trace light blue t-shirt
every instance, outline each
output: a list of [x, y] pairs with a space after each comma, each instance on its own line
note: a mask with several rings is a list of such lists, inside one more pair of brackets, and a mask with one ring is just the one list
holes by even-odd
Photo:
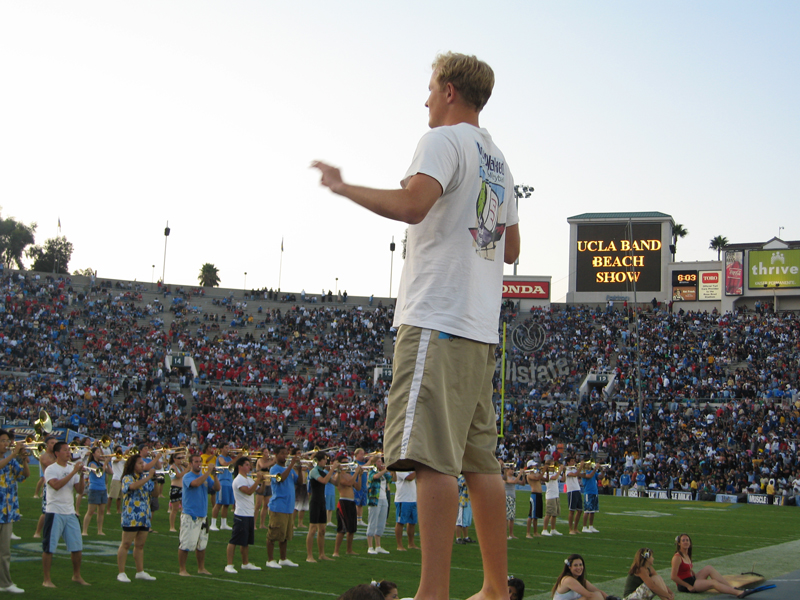
[[583, 479], [584, 487], [584, 493], [598, 495], [598, 474], [596, 470], [591, 477]]
[[203, 473], [197, 474], [191, 471], [183, 476], [182, 495], [182, 512], [192, 517], [206, 517], [208, 512], [208, 490], [214, 486], [214, 480], [210, 477], [200, 485], [194, 488], [190, 485], [193, 481], [203, 476]]
[[[276, 513], [284, 513], [291, 514], [294, 512], [295, 498], [295, 482], [298, 477], [296, 472], [293, 468], [287, 477], [280, 482], [273, 478], [272, 481], [272, 493], [268, 505], [269, 510]], [[281, 474], [286, 470], [287, 466], [281, 466], [276, 464], [271, 467], [270, 472], [273, 475]]]

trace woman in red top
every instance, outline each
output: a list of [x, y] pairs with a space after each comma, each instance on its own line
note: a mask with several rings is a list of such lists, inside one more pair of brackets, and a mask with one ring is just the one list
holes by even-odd
[[743, 597], [746, 593], [731, 586], [712, 566], [704, 566], [696, 575], [692, 569], [692, 542], [689, 534], [681, 534], [676, 537], [676, 552], [671, 561], [671, 580], [676, 583], [679, 592], [690, 593], [704, 592], [711, 589], [737, 597]]

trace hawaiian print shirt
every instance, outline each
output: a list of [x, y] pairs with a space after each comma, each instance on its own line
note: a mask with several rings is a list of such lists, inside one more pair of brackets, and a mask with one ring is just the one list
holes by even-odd
[[457, 479], [458, 484], [459, 502], [459, 506], [466, 506], [470, 501], [469, 496], [469, 492], [467, 487], [465, 478], [460, 474]]
[[19, 521], [21, 517], [19, 511], [19, 501], [17, 483], [23, 479], [22, 474], [23, 470], [16, 459], [12, 459], [7, 465], [0, 470], [0, 524], [5, 524]]
[[154, 487], [154, 483], [152, 479], [139, 488], [135, 489], [130, 488], [131, 484], [140, 478], [135, 475], [124, 475], [121, 481], [121, 487], [123, 495], [122, 527], [150, 527], [151, 523], [150, 494]]

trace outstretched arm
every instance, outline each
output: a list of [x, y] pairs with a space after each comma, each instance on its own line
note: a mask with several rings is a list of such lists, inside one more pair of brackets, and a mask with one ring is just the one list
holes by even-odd
[[386, 190], [356, 186], [343, 182], [339, 169], [319, 161], [314, 161], [310, 167], [319, 169], [321, 176], [320, 183], [335, 193], [345, 197], [376, 214], [394, 220], [415, 224], [423, 220], [443, 192], [440, 183], [430, 176], [418, 173], [412, 177], [404, 189]]

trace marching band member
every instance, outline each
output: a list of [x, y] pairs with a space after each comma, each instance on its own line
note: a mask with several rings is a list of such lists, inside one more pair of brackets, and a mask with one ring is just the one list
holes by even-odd
[[111, 462], [112, 476], [108, 497], [108, 501], [105, 514], [110, 515], [112, 501], [116, 500], [116, 508], [117, 514], [121, 513], [122, 508], [121, 479], [126, 459], [122, 456], [123, 452], [121, 446], [114, 447], [114, 454], [110, 461]]
[[579, 478], [581, 475], [576, 464], [576, 460], [574, 456], [567, 457], [567, 467], [565, 472], [566, 488], [568, 499], [568, 506], [569, 514], [568, 518], [569, 526], [569, 534], [578, 534], [578, 530], [583, 510], [583, 500]]
[[383, 534], [388, 516], [390, 484], [392, 480], [392, 476], [387, 470], [381, 458], [377, 458], [375, 463], [376, 469], [369, 472], [367, 477], [368, 515], [367, 537], [369, 554], [390, 554], [381, 545], [381, 538]]
[[[97, 512], [97, 535], [104, 536], [103, 525], [106, 507], [108, 501], [108, 497], [106, 485], [106, 474], [111, 473], [111, 469], [105, 457], [100, 446], [93, 447], [88, 455], [88, 462], [87, 466], [93, 470], [89, 474], [88, 509], [83, 521], [83, 525], [82, 536], [88, 536], [88, 528], [90, 524], [92, 516]], [[99, 476], [94, 470], [100, 470]]]
[[25, 592], [13, 583], [10, 578], [11, 538], [13, 527], [13, 523], [20, 520], [18, 488], [17, 484], [25, 480], [30, 474], [27, 454], [21, 455], [24, 446], [24, 442], [18, 442], [11, 447], [11, 437], [7, 431], [0, 429], [0, 592], [19, 593]]
[[[143, 563], [145, 543], [150, 530], [152, 514], [150, 503], [150, 496], [154, 487], [155, 468], [151, 469], [145, 474], [144, 461], [137, 453], [126, 459], [121, 480], [121, 489], [123, 496], [123, 508], [121, 520], [122, 528], [122, 539], [117, 554], [118, 572], [117, 581], [130, 584], [130, 580], [125, 571], [126, 561], [130, 546], [134, 546], [133, 554], [136, 572], [135, 579], [150, 581], [157, 579], [144, 571]], [[155, 461], [154, 465], [160, 465], [160, 458]]]
[[[259, 529], [266, 529], [266, 519], [268, 512], [267, 503], [272, 494], [271, 479], [266, 477], [261, 491], [257, 492], [255, 507], [256, 517]], [[269, 448], [265, 446], [262, 450], [262, 454], [255, 463], [255, 467], [258, 472], [265, 473], [269, 473], [271, 468], [275, 463], [275, 457], [270, 455]]]
[[170, 455], [169, 463], [175, 474], [171, 478], [170, 482], [169, 501], [169, 516], [170, 532], [177, 532], [175, 525], [176, 519], [182, 508], [182, 488], [183, 476], [191, 470], [183, 452], [176, 452]]
[[[542, 475], [540, 470], [536, 468], [536, 463], [532, 460], [528, 460], [527, 467], [526, 480], [531, 489], [529, 513], [527, 520], [527, 525], [526, 538], [540, 537], [538, 530], [538, 520], [543, 518], [544, 510], [544, 504], [541, 485], [542, 479]], [[531, 535], [531, 526], [534, 532]]]
[[[301, 458], [295, 453], [287, 467], [286, 460], [290, 451], [286, 446], [276, 449], [275, 454], [276, 463], [270, 470], [270, 474], [275, 476], [272, 486], [273, 492], [269, 502], [269, 527], [267, 537], [267, 547], [268, 559], [267, 566], [271, 568], [294, 567], [299, 565], [287, 558], [287, 548], [289, 539], [293, 536], [294, 488], [297, 477], [294, 467]], [[274, 561], [274, 545], [277, 541], [279, 545], [280, 561]]]
[[261, 568], [249, 562], [249, 546], [255, 544], [255, 508], [254, 495], [263, 484], [264, 480], [260, 473], [256, 475], [256, 480], [250, 477], [252, 463], [248, 457], [242, 455], [234, 463], [237, 475], [232, 483], [232, 487], [235, 503], [233, 525], [231, 537], [227, 547], [227, 564], [224, 572], [233, 574], [238, 573], [233, 565], [235, 547], [239, 545], [242, 559], [241, 570], [249, 570], [260, 571]]
[[210, 465], [204, 472], [202, 468], [202, 458], [198, 455], [192, 455], [190, 460], [191, 466], [191, 471], [183, 476], [182, 502], [183, 508], [180, 525], [179, 548], [178, 556], [179, 560], [179, 574], [183, 576], [189, 576], [186, 566], [189, 552], [195, 551], [198, 567], [198, 574], [211, 574], [205, 567], [205, 551], [208, 541], [208, 522], [207, 524], [209, 490], [218, 491], [220, 487], [214, 467]]
[[50, 573], [53, 553], [56, 548], [59, 539], [63, 536], [67, 550], [71, 553], [73, 572], [72, 580], [83, 585], [90, 585], [82, 579], [80, 571], [82, 556], [82, 541], [80, 524], [75, 509], [73, 490], [82, 492], [84, 488], [83, 465], [80, 461], [68, 465], [71, 454], [70, 446], [65, 442], [56, 442], [53, 448], [56, 462], [45, 469], [46, 491], [47, 501], [42, 543], [43, 587], [56, 587], [51, 580]]
[[[220, 448], [220, 452], [216, 459], [215, 463], [216, 467], [225, 468], [218, 472], [217, 476], [220, 486], [212, 512], [210, 530], [214, 531], [231, 529], [227, 522], [227, 518], [229, 507], [234, 504], [234, 497], [232, 484], [233, 480], [233, 475], [228, 469], [234, 459], [230, 456], [230, 444], [222, 444]], [[217, 517], [220, 516], [220, 524], [217, 528]]]
[[334, 460], [330, 469], [326, 470], [328, 455], [324, 452], [317, 452], [314, 456], [316, 464], [309, 474], [309, 483], [311, 490], [309, 504], [309, 530], [306, 538], [307, 562], [317, 562], [313, 557], [312, 549], [314, 536], [317, 536], [318, 560], [333, 560], [326, 555], [324, 542], [327, 519], [325, 490], [338, 466], [338, 461]]
[[33, 536], [35, 538], [41, 537], [44, 525], [47, 500], [46, 496], [48, 488], [46, 484], [45, 473], [47, 468], [56, 462], [54, 447], [57, 442], [56, 436], [50, 435], [45, 438], [46, 451], [39, 456], [38, 459], [42, 483], [43, 481], [42, 496], [42, 513], [37, 524], [36, 530]]

